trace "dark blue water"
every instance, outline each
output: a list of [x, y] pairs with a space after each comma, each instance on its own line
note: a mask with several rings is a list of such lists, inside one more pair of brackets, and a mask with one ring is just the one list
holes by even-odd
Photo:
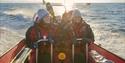
[[[114, 53], [124, 58], [125, 58], [125, 53], [124, 55], [125, 49], [125, 4], [123, 3], [107, 3], [109, 4], [103, 3], [95, 3], [97, 4], [92, 4], [88, 6], [79, 4], [77, 6], [73, 6], [81, 11], [84, 21], [85, 19], [87, 23], [89, 23], [92, 28], [95, 35], [95, 42], [98, 43], [102, 44], [102, 47], [107, 48], [105, 49], [109, 50]], [[22, 3], [18, 4], [14, 3], [15, 4], [9, 3], [0, 3], [0, 55], [2, 54], [11, 47], [15, 45], [17, 43], [22, 39], [25, 37], [25, 33], [29, 26], [30, 27], [33, 23], [33, 19], [32, 21], [33, 14], [39, 9], [44, 7], [40, 4], [31, 4], [27, 3], [23, 4]], [[65, 12], [64, 11], [64, 7], [58, 6], [54, 7], [54, 8], [57, 12], [57, 14]]]

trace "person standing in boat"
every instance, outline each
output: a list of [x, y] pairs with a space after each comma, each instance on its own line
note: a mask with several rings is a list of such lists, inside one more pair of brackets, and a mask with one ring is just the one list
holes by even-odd
[[81, 38], [86, 42], [94, 42], [94, 35], [92, 30], [89, 24], [86, 23], [85, 20], [82, 19], [80, 11], [77, 9], [76, 9], [72, 11], [72, 27], [74, 34], [77, 38]]
[[27, 30], [26, 35], [26, 43], [27, 47], [31, 48], [32, 50], [30, 57], [31, 55], [30, 59], [33, 60], [29, 63], [35, 63], [36, 61], [35, 57], [36, 53], [36, 51], [35, 51], [37, 47], [34, 45], [34, 42], [38, 41], [40, 39], [47, 38], [48, 37], [49, 29], [50, 21], [50, 17], [48, 11], [43, 9], [39, 9], [35, 15], [34, 17], [34, 21], [35, 21], [33, 26], [32, 26]]

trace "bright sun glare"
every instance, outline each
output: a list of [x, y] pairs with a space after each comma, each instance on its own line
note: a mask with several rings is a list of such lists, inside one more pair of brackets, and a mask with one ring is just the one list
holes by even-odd
[[67, 11], [72, 9], [72, 4], [73, 6], [74, 1], [66, 0], [68, 1], [64, 0], [62, 4], [63, 4], [66, 10]]

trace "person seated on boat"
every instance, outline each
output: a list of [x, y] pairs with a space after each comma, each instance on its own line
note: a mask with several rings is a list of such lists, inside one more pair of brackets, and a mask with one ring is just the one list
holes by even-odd
[[89, 24], [86, 23], [84, 19], [83, 21], [80, 11], [78, 9], [74, 9], [76, 10], [73, 10], [72, 15], [72, 27], [74, 34], [77, 38], [82, 38], [84, 41], [89, 42], [94, 42], [94, 35], [92, 30]]
[[33, 48], [34, 48], [33, 44], [32, 46], [33, 42], [35, 42], [40, 39], [44, 37], [42, 36], [46, 36], [47, 37], [48, 36], [49, 28], [50, 20], [50, 16], [47, 10], [41, 9], [40, 8], [36, 14], [35, 13], [34, 19], [35, 23], [34, 21], [34, 25], [29, 28], [26, 33], [26, 42], [28, 47]]
[[27, 47], [31, 48], [32, 50], [32, 51], [29, 56], [31, 61], [28, 63], [36, 63], [36, 48], [38, 48], [38, 44], [35, 44], [38, 40], [43, 39], [47, 39], [48, 37], [49, 31], [50, 27], [49, 29], [50, 25], [49, 27], [50, 21], [50, 16], [47, 10], [43, 9], [39, 9], [35, 15], [34, 18], [34, 25], [29, 28], [26, 33], [26, 43]]

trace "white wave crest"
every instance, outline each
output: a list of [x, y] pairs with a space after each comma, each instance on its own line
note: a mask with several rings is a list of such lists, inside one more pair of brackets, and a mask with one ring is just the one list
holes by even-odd
[[18, 8], [14, 9], [2, 12], [8, 15], [13, 15], [14, 16], [19, 15], [23, 15], [23, 16], [32, 18], [34, 14], [34, 11], [32, 10], [27, 9], [23, 8], [24, 9], [22, 9]]

